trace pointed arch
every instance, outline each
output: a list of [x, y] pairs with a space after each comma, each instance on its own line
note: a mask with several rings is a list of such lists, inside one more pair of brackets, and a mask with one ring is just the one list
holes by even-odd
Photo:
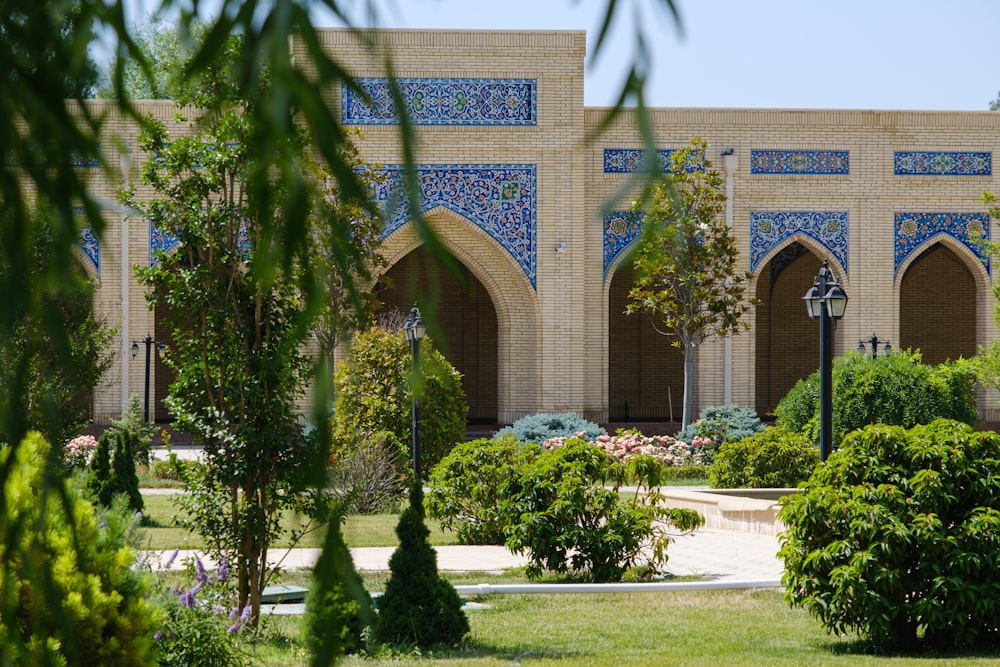
[[[425, 217], [445, 249], [475, 276], [491, 300], [497, 319], [497, 420], [501, 423], [510, 423], [523, 416], [535, 412], [537, 403], [536, 387], [541, 386], [537, 356], [538, 305], [533, 285], [516, 260], [490, 235], [471, 221], [447, 207], [439, 206], [426, 212]], [[391, 268], [424, 243], [409, 220], [386, 237], [380, 249]]]

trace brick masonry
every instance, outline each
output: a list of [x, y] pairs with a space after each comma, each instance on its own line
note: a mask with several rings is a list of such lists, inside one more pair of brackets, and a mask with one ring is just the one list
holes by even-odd
[[[574, 410], [588, 419], [667, 419], [680, 413], [681, 368], [678, 352], [641, 317], [622, 314], [630, 276], [626, 252], [634, 236], [622, 219], [608, 219], [608, 211], [627, 211], [632, 181], [640, 142], [634, 109], [619, 114], [596, 139], [590, 139], [609, 110], [583, 107], [584, 32], [396, 31], [372, 33], [376, 47], [364, 47], [353, 33], [333, 29], [322, 33], [323, 45], [356, 76], [368, 79], [376, 92], [385, 73], [384, 55], [393, 53], [395, 73], [407, 81], [408, 104], [421, 113], [416, 160], [432, 177], [421, 206], [445, 245], [466, 271], [469, 281], [446, 280], [416, 249], [421, 245], [405, 215], [387, 228], [383, 249], [395, 289], [392, 305], [405, 310], [418, 284], [440, 296], [443, 343], [473, 386], [467, 389], [479, 419], [507, 423], [533, 412]], [[731, 109], [654, 109], [649, 112], [661, 157], [699, 135], [709, 141], [709, 158], [724, 174], [731, 195], [727, 211], [752, 280], [750, 292], [764, 302], [747, 317], [751, 330], [728, 341], [709, 341], [696, 352], [695, 408], [731, 401], [767, 412], [794, 381], [816, 369], [819, 327], [806, 317], [801, 299], [822, 259], [828, 259], [851, 299], [835, 334], [837, 352], [848, 351], [874, 332], [897, 347], [920, 348], [929, 362], [969, 354], [996, 338], [990, 268], [970, 242], [972, 232], [995, 239], [995, 224], [982, 217], [981, 192], [1000, 189], [991, 160], [1000, 143], [1000, 114], [989, 112], [935, 112]], [[155, 332], [156, 314], [149, 311], [129, 267], [148, 262], [152, 240], [147, 223], [109, 205], [104, 238], [81, 244], [81, 263], [100, 283], [95, 306], [119, 330], [116, 363], [94, 399], [98, 421], [116, 416], [127, 393], [142, 393], [143, 363], [128, 356], [130, 340]], [[104, 102], [88, 103], [107, 118], [103, 148], [124, 173], [89, 169], [97, 195], [111, 202], [121, 181], [135, 182], [143, 155], [137, 153], [137, 131]], [[402, 162], [397, 126], [386, 109], [366, 111], [335, 88], [325, 91], [331, 108], [348, 112], [365, 134], [360, 150], [368, 162], [389, 166]], [[173, 124], [173, 105], [149, 101], [144, 110]], [[981, 396], [984, 417], [997, 420], [998, 397]], [[155, 365], [154, 393], [163, 393], [165, 370]], [[951, 214], [948, 223], [930, 221], [933, 214]]]

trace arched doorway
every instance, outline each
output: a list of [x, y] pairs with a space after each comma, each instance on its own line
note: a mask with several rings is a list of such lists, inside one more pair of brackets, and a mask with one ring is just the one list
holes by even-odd
[[977, 354], [977, 303], [978, 299], [976, 279], [961, 258], [944, 244], [936, 243], [919, 255], [907, 268], [900, 283], [900, 349], [920, 350], [924, 363], [935, 365], [960, 357], [971, 358]]
[[619, 266], [612, 278], [609, 290], [608, 335], [609, 344], [608, 395], [610, 421], [671, 421], [680, 419], [683, 405], [683, 352], [672, 345], [673, 338], [657, 332], [649, 318], [644, 314], [625, 315], [629, 292], [634, 285], [635, 272], [630, 262]]
[[416, 302], [425, 313], [430, 306], [434, 309], [440, 334], [434, 345], [462, 375], [468, 406], [470, 423], [494, 424], [498, 417], [498, 320], [494, 304], [481, 282], [461, 262], [453, 261], [459, 275], [438, 258], [424, 251], [422, 246], [410, 252], [388, 270], [376, 288], [384, 312], [394, 308], [405, 314]]
[[758, 273], [755, 297], [761, 301], [756, 307], [755, 332], [756, 353], [755, 358], [755, 409], [762, 418], [772, 416], [777, 405], [798, 380], [807, 377], [818, 369], [819, 359], [818, 325], [808, 317], [802, 298], [810, 287], [822, 264], [821, 260], [802, 243], [794, 242], [777, 253]]

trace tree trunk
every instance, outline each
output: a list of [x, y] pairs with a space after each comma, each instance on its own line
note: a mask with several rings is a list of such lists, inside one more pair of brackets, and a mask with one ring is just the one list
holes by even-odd
[[690, 346], [684, 346], [684, 379], [683, 392], [682, 419], [681, 430], [685, 429], [691, 421], [691, 409], [693, 397], [693, 348]]

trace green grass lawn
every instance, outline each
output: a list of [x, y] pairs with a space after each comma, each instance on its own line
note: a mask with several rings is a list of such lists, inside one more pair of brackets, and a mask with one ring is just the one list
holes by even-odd
[[[171, 495], [147, 494], [143, 496], [145, 506], [144, 513], [150, 525], [144, 529], [145, 537], [142, 544], [144, 549], [167, 550], [176, 548], [197, 549], [204, 547], [200, 535], [190, 533], [177, 525], [178, 518], [186, 515], [173, 503]], [[398, 514], [380, 514], [367, 516], [355, 515], [348, 517], [343, 529], [345, 540], [350, 547], [381, 547], [398, 545], [395, 529], [398, 519]], [[458, 544], [454, 533], [442, 530], [439, 522], [429, 518], [426, 522], [431, 532], [430, 539], [434, 546]], [[296, 547], [321, 547], [324, 534], [324, 530], [316, 530], [307, 535]], [[307, 519], [289, 514], [285, 519], [285, 525], [301, 527], [307, 525]], [[291, 546], [288, 539], [277, 541], [274, 546], [279, 548]]]

